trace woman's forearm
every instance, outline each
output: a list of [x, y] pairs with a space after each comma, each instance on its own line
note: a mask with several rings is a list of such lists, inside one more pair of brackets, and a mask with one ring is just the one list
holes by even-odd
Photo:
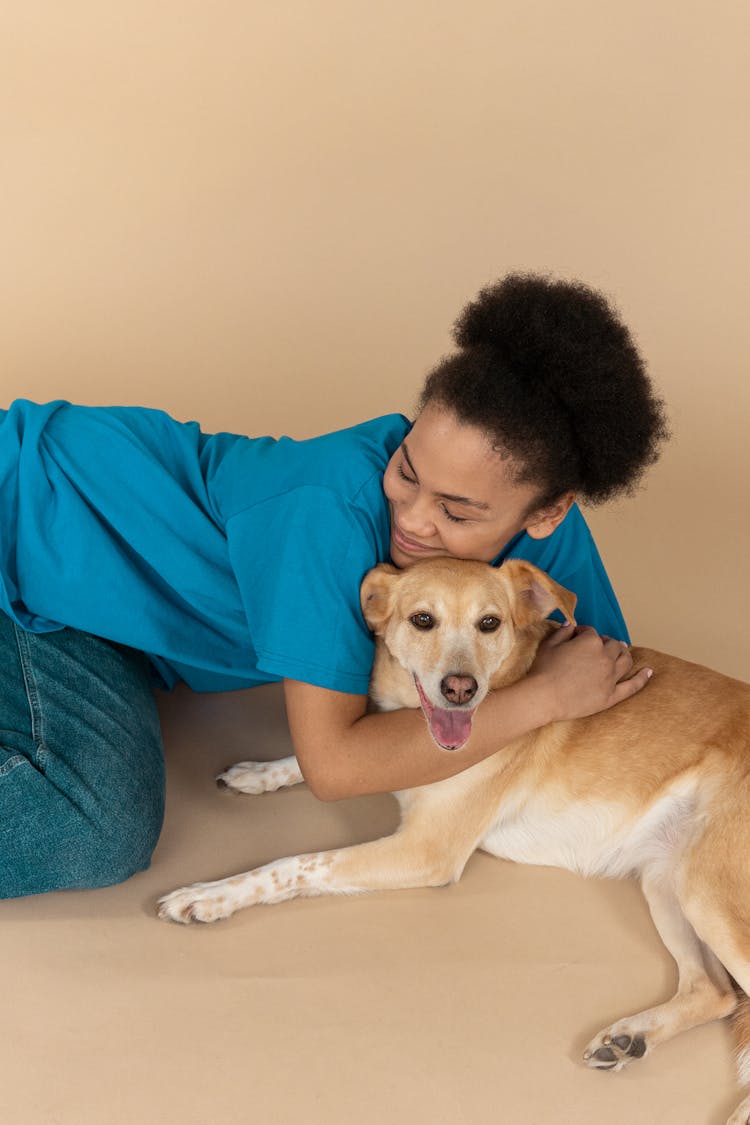
[[463, 749], [451, 752], [440, 750], [432, 740], [420, 709], [365, 714], [366, 698], [328, 690], [297, 681], [285, 681], [285, 694], [291, 735], [302, 773], [315, 794], [322, 800], [334, 800], [367, 793], [388, 792], [429, 784], [449, 778], [551, 721], [585, 717], [622, 702], [645, 686], [651, 673], [646, 667], [632, 675], [632, 658], [626, 645], [597, 635], [593, 630], [560, 629], [543, 642], [530, 673], [517, 683], [491, 693], [477, 708], [469, 741]]
[[366, 794], [395, 791], [433, 783], [448, 778], [481, 761], [511, 742], [544, 724], [547, 720], [544, 687], [530, 678], [491, 694], [483, 701], [474, 717], [470, 739], [462, 750], [442, 751], [432, 740], [420, 709], [364, 714], [330, 741], [325, 756], [314, 751], [306, 755], [302, 746], [297, 749], [301, 768], [313, 792], [322, 800], [335, 800]]

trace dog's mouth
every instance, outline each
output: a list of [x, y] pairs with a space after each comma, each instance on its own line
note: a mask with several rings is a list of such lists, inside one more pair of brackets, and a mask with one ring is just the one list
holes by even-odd
[[418, 678], [414, 674], [414, 679], [423, 712], [427, 721], [431, 736], [438, 746], [442, 749], [451, 751], [461, 749], [469, 739], [474, 712], [474, 708], [468, 710], [460, 707], [445, 708], [437, 707], [429, 701]]

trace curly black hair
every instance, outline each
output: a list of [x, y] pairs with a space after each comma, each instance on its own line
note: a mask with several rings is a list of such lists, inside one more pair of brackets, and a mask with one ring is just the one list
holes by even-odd
[[664, 403], [654, 393], [644, 364], [629, 331], [603, 295], [579, 281], [563, 281], [532, 273], [514, 273], [485, 288], [463, 309], [452, 330], [459, 351], [442, 359], [426, 379], [418, 409], [433, 404], [451, 409], [459, 420], [485, 430], [494, 447], [516, 467], [516, 482], [538, 484], [539, 494], [533, 507], [545, 506], [571, 490], [592, 505], [633, 491], [646, 469], [658, 459], [661, 444], [669, 435]]

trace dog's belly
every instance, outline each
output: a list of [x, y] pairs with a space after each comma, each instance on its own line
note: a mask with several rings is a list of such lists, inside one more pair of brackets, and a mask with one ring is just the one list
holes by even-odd
[[656, 862], [672, 865], [680, 855], [694, 823], [696, 804], [693, 780], [683, 779], [645, 808], [637, 810], [616, 802], [586, 801], [554, 802], [542, 794], [503, 810], [480, 842], [478, 847], [498, 857], [521, 863], [560, 867], [588, 876], [621, 877], [639, 873]]

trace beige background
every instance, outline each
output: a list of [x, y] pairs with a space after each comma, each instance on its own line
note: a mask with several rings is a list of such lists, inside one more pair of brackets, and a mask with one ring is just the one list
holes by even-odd
[[[638, 497], [590, 517], [635, 638], [748, 678], [745, 593], [750, 526], [747, 516], [747, 356], [748, 12], [745, 3], [626, 2], [311, 2], [23, 0], [0, 13], [0, 356], [4, 397], [142, 403], [216, 429], [309, 435], [392, 410], [409, 412], [424, 374], [449, 345], [450, 323], [480, 286], [515, 268], [547, 270], [604, 288], [633, 328], [671, 412], [675, 439]], [[275, 727], [249, 695], [201, 700], [179, 695], [163, 703], [172, 763], [170, 820], [153, 870], [119, 890], [2, 905], [0, 940], [15, 965], [9, 1009], [24, 1016], [6, 1032], [15, 1084], [4, 1083], [14, 1122], [297, 1121], [537, 1122], [722, 1120], [733, 1098], [724, 1031], [709, 1027], [618, 1079], [583, 1073], [572, 1060], [597, 1025], [667, 989], [671, 976], [634, 887], [585, 884], [561, 873], [514, 869], [480, 858], [452, 892], [298, 904], [201, 932], [159, 926], [150, 919], [154, 896], [179, 882], [270, 859], [275, 854], [388, 829], [389, 798], [319, 807], [305, 790], [268, 799], [254, 819], [215, 801], [209, 771], [247, 752], [248, 723], [269, 757], [286, 746], [280, 700], [266, 697]]]

